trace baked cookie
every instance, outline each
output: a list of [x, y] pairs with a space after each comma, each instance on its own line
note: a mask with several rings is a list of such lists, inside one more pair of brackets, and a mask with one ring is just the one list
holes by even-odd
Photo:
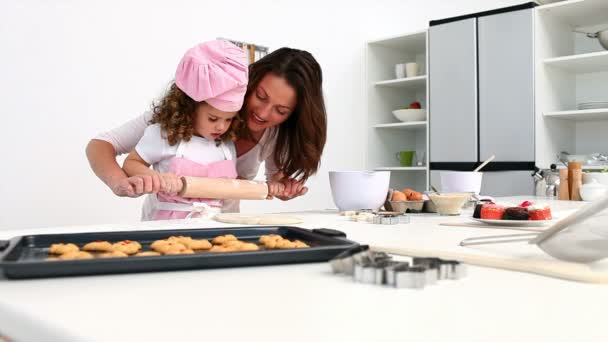
[[99, 241], [90, 242], [83, 246], [82, 250], [86, 251], [97, 252], [109, 252], [113, 250], [112, 248], [112, 244], [110, 243], [111, 242], [98, 240]]
[[142, 247], [140, 243], [136, 241], [127, 240], [123, 240], [115, 243], [111, 246], [114, 251], [120, 251], [130, 255], [137, 253]]
[[165, 240], [173, 242], [178, 242], [184, 244], [189, 241], [190, 241], [194, 240], [190, 237], [188, 236], [171, 236]]
[[218, 252], [226, 252], [231, 251], [228, 248], [220, 245], [215, 245], [208, 251], [211, 252], [215, 253]]
[[52, 244], [49, 249], [49, 254], [55, 254], [60, 255], [71, 252], [75, 252], [79, 251], [79, 247], [76, 245], [72, 243], [62, 244], [64, 243], [59, 243], [55, 244]]
[[142, 252], [139, 252], [133, 256], [158, 256], [162, 255], [158, 252], [154, 251], [146, 251]]
[[73, 251], [71, 252], [65, 253], [59, 256], [60, 261], [61, 260], [67, 260], [86, 259], [91, 259], [94, 257], [91, 253], [83, 251]]
[[207, 250], [211, 248], [212, 248], [212, 245], [208, 240], [204, 239], [196, 240], [198, 239], [192, 239], [188, 241], [185, 241], [185, 245], [190, 249], [195, 250]]
[[155, 251], [160, 253], [162, 254], [166, 254], [178, 251], [181, 251], [189, 249], [187, 246], [181, 243], [177, 242], [167, 241], [165, 239], [165, 242], [158, 242], [153, 243], [154, 246], [150, 245]]
[[222, 247], [231, 248], [237, 248], [243, 244], [244, 244], [244, 242], [239, 240], [229, 240], [231, 241], [227, 241], [220, 245], [224, 246]]
[[255, 251], [260, 249], [259, 246], [253, 243], [244, 243], [239, 246], [239, 250], [242, 251]]
[[281, 240], [283, 239], [280, 235], [272, 234], [268, 235], [264, 235], [260, 236], [259, 241], [260, 243], [264, 244], [267, 242], [273, 240], [271, 241]]
[[295, 240], [294, 243], [296, 244], [295, 248], [309, 248], [310, 246], [303, 242], [299, 240]]
[[182, 248], [178, 249], [171, 249], [164, 253], [166, 255], [172, 255], [189, 254], [194, 254], [194, 251], [190, 249], [186, 248]]
[[224, 244], [225, 242], [233, 240], [237, 240], [237, 239], [234, 235], [230, 234], [228, 234], [224, 235], [215, 237], [212, 241], [212, 243], [216, 245], [220, 244]]
[[98, 256], [101, 258], [113, 258], [128, 257], [128, 254], [124, 252], [118, 250], [114, 250], [112, 251], [103, 253]]

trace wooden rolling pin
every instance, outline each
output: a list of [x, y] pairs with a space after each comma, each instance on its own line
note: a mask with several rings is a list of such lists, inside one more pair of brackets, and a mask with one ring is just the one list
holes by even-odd
[[183, 188], [179, 193], [180, 196], [191, 198], [233, 199], [245, 200], [261, 200], [266, 199], [268, 192], [268, 187], [266, 183], [247, 180], [216, 178], [194, 177], [182, 177]]

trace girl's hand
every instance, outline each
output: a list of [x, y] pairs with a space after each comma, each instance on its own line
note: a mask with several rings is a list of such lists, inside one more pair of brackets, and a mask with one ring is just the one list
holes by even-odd
[[299, 181], [295, 179], [291, 178], [282, 178], [281, 183], [286, 187], [281, 195], [276, 195], [276, 197], [284, 201], [290, 200], [297, 197], [305, 195], [308, 191], [308, 188], [305, 186], [303, 181]]
[[181, 191], [183, 187], [183, 183], [181, 178], [172, 173], [160, 173], [160, 178], [164, 181], [164, 186], [159, 190], [170, 195], [176, 195]]
[[148, 193], [158, 193], [164, 185], [164, 180], [157, 174], [153, 175], [140, 175], [129, 177], [114, 179], [109, 182], [109, 185], [114, 194], [118, 196], [135, 198]]
[[283, 183], [275, 181], [269, 181], [267, 182], [268, 190], [268, 194], [267, 199], [273, 199], [275, 196], [282, 195], [286, 186]]

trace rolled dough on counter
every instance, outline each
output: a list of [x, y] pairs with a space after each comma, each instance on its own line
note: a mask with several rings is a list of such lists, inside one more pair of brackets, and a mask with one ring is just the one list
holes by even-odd
[[215, 216], [214, 219], [219, 222], [235, 224], [248, 224], [273, 225], [292, 224], [296, 224], [303, 223], [303, 220], [297, 217], [293, 216], [277, 214], [251, 214], [229, 213], [223, 213]]

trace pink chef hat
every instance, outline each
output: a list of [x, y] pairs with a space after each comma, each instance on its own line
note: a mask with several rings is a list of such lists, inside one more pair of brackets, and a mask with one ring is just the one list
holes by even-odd
[[190, 97], [197, 102], [204, 101], [210, 105], [222, 111], [230, 112], [237, 111], [242, 107], [248, 81], [247, 59], [244, 51], [232, 43], [220, 40], [216, 40], [199, 44], [186, 52], [179, 64], [176, 71], [175, 81], [177, 86]]

